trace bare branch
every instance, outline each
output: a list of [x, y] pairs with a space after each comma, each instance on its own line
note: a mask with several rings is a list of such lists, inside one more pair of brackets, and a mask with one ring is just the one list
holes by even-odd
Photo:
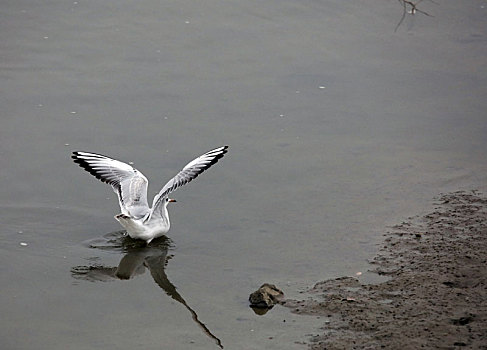
[[[415, 2], [414, 2], [407, 0], [398, 0], [403, 6], [403, 13], [401, 18], [395, 29], [395, 33], [397, 30], [403, 22], [406, 16], [406, 13], [413, 15], [417, 13], [420, 13], [429, 17], [435, 17], [428, 13], [417, 8], [418, 4], [425, 0], [419, 0]], [[435, 4], [438, 4], [432, 0], [428, 0]], [[406, 11], [408, 6], [410, 7], [410, 11]]]
[[401, 3], [402, 3], [403, 7], [403, 13], [401, 18], [395, 29], [395, 33], [397, 30], [404, 20], [406, 16], [407, 9], [406, 8], [406, 3], [401, 0], [397, 0]]

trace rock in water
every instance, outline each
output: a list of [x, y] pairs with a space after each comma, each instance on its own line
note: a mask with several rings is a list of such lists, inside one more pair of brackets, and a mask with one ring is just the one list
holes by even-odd
[[250, 306], [256, 308], [272, 308], [276, 304], [280, 302], [278, 301], [284, 297], [284, 293], [274, 285], [268, 283], [264, 283], [258, 290], [249, 295], [249, 300], [251, 304]]

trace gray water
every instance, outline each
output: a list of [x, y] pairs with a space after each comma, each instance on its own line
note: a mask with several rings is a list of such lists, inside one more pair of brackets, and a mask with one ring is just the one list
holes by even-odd
[[[216, 349], [219, 341], [227, 349], [297, 349], [321, 324], [318, 319], [293, 315], [278, 306], [261, 317], [248, 308], [247, 296], [265, 282], [274, 283], [294, 298], [316, 281], [366, 271], [387, 227], [429, 208], [433, 198], [441, 192], [464, 189], [486, 190], [487, 166], [487, 78], [486, 3], [482, 1], [422, 1], [417, 7], [435, 17], [409, 13], [396, 31], [404, 11], [397, 0], [342, 1], [338, 0], [203, 1], [59, 1], [2, 1], [0, 8], [0, 184], [0, 277], [0, 347], [4, 349]], [[225, 144], [231, 146], [226, 157], [196, 180], [172, 195], [179, 201], [170, 207], [172, 225], [169, 244], [148, 249], [129, 245], [118, 232], [121, 228], [112, 216], [120, 213], [114, 192], [70, 161], [71, 150], [93, 151], [132, 163], [150, 179], [150, 197], [187, 162], [206, 151]]]

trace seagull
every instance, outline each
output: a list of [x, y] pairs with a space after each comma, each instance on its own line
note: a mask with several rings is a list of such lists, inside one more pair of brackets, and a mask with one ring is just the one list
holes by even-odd
[[72, 160], [102, 182], [109, 184], [118, 196], [121, 213], [115, 216], [116, 220], [124, 227], [131, 238], [144, 240], [148, 244], [154, 239], [167, 233], [171, 227], [167, 207], [168, 203], [177, 201], [168, 197], [171, 192], [193, 180], [200, 174], [216, 163], [227, 153], [228, 146], [224, 146], [209, 151], [190, 162], [175, 176], [165, 184], [158, 194], [153, 199], [152, 208], [148, 206], [147, 196], [148, 180], [142, 173], [130, 165], [100, 154], [80, 151], [72, 151]]

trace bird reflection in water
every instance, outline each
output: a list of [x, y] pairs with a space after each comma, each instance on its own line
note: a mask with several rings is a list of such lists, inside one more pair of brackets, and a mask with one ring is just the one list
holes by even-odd
[[166, 294], [183, 305], [191, 313], [192, 318], [208, 337], [214, 340], [219, 347], [223, 349], [220, 339], [213, 335], [206, 325], [199, 320], [196, 312], [192, 309], [178, 292], [176, 288], [169, 280], [165, 272], [165, 268], [168, 262], [171, 257], [168, 253], [172, 243], [170, 239], [164, 236], [154, 240], [148, 247], [144, 241], [134, 240], [127, 236], [125, 231], [118, 231], [105, 235], [104, 237], [87, 241], [85, 245], [90, 248], [114, 251], [121, 251], [124, 255], [117, 267], [111, 267], [95, 264], [88, 266], [76, 266], [71, 269], [72, 278], [95, 282], [98, 281], [108, 281], [116, 279], [127, 280], [144, 273], [147, 268], [153, 279], [158, 286], [164, 290]]

